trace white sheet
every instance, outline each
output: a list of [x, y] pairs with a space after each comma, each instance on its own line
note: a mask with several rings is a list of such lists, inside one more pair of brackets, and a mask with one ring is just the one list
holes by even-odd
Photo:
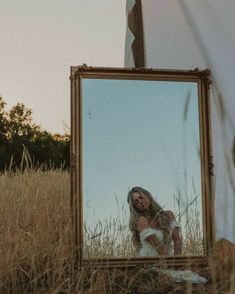
[[[126, 35], [125, 44], [125, 48], [124, 61], [125, 67], [134, 67], [134, 61], [132, 49], [132, 45], [135, 39], [134, 35], [133, 34], [130, 30], [128, 26], [128, 22], [127, 20]], [[135, 4], [135, 0], [127, 0], [126, 7], [126, 12], [127, 18], [132, 11]]]
[[[146, 64], [145, 67], [150, 68], [193, 69], [197, 67], [201, 69], [210, 68], [213, 74], [212, 95], [212, 136], [213, 146], [215, 182], [215, 205], [216, 239], [225, 238], [235, 243], [235, 170], [232, 164], [232, 141], [235, 134], [235, 18], [235, 0], [194, 0], [187, 1], [181, 0], [142, 0]], [[223, 93], [222, 100], [224, 107], [224, 118], [221, 120], [221, 109], [218, 97], [219, 92]], [[125, 67], [133, 66], [133, 60], [125, 58]], [[131, 54], [131, 47], [129, 46], [125, 53], [125, 57]]]

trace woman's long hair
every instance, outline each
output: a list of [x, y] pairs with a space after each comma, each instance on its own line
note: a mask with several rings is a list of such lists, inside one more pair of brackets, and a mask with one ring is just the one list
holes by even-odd
[[137, 252], [139, 252], [141, 245], [139, 234], [136, 227], [137, 223], [138, 220], [140, 216], [146, 216], [142, 212], [137, 209], [133, 204], [132, 197], [133, 193], [136, 192], [140, 193], [142, 195], [146, 195], [150, 200], [150, 217], [157, 221], [159, 228], [163, 230], [165, 237], [166, 242], [170, 239], [171, 233], [169, 225], [168, 218], [166, 213], [162, 208], [154, 199], [152, 195], [146, 190], [141, 187], [133, 187], [129, 192], [128, 194], [127, 201], [129, 204], [130, 209], [130, 213], [129, 228], [132, 233], [132, 241], [135, 248]]

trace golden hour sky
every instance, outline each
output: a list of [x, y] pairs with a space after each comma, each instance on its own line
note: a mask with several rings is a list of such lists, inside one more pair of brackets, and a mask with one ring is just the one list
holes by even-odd
[[63, 133], [67, 130], [65, 125], [70, 126], [70, 83], [69, 78], [71, 65], [79, 65], [83, 63], [94, 66], [101, 66], [124, 67], [124, 50], [126, 27], [126, 0], [39, 0], [11, 0], [5, 1], [1, 0], [0, 8], [0, 93], [7, 105], [7, 110], [20, 101], [33, 110], [33, 120], [51, 133], [57, 132]]

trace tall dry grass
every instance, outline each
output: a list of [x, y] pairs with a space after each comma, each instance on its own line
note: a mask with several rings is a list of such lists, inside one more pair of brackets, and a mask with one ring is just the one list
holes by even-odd
[[[207, 285], [190, 286], [186, 284], [177, 284], [166, 276], [150, 269], [141, 266], [131, 269], [112, 268], [98, 269], [90, 265], [77, 270], [72, 257], [70, 214], [70, 176], [68, 172], [59, 170], [51, 170], [45, 171], [27, 168], [24, 172], [18, 171], [14, 173], [7, 171], [0, 175], [0, 193], [1, 197], [0, 214], [0, 293], [134, 293], [170, 293], [198, 293], [198, 289], [203, 293], [212, 293], [211, 282]], [[89, 233], [91, 238], [85, 238], [85, 249], [93, 253], [99, 248], [98, 253], [112, 256], [114, 251], [120, 255], [125, 251], [127, 255], [133, 253], [127, 250], [130, 246], [130, 240], [126, 239], [127, 229], [120, 219], [114, 219], [95, 228], [107, 238], [100, 239], [100, 244], [94, 236], [94, 231]], [[222, 288], [227, 290], [230, 281], [226, 280]], [[119, 247], [114, 247], [118, 235], [119, 241]]]
[[65, 266], [69, 259], [71, 254], [70, 227], [70, 214], [69, 199], [70, 195], [69, 178], [69, 173], [59, 170], [52, 170], [44, 172], [41, 170], [28, 169], [23, 172], [19, 171], [15, 173], [6, 172], [0, 175], [0, 191], [1, 196], [0, 215], [0, 259], [1, 263], [0, 272], [0, 289], [11, 292], [17, 289], [31, 290], [40, 286], [47, 287], [54, 287], [64, 274]]

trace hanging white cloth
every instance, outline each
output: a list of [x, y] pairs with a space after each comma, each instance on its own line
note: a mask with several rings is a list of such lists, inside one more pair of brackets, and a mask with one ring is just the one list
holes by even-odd
[[[215, 189], [215, 207], [216, 239], [225, 238], [235, 243], [235, 171], [232, 162], [232, 145], [235, 133], [235, 42], [235, 35], [234, 31], [235, 23], [235, 0], [229, 0], [224, 1], [216, 0], [206, 0], [191, 1], [177, 0], [173, 1], [151, 0], [142, 0], [144, 35], [145, 58], [146, 62], [145, 67], [150, 68], [189, 69], [193, 69], [197, 67], [201, 69], [209, 68], [212, 73], [212, 95], [211, 99], [212, 125], [212, 138], [214, 161]], [[125, 67], [132, 66], [134, 64], [126, 62]]]
[[[125, 67], [133, 67], [135, 66], [134, 61], [133, 53], [132, 49], [132, 45], [135, 39], [135, 38], [128, 25], [128, 21], [127, 20], [126, 31], [125, 48], [124, 61]], [[127, 0], [126, 7], [126, 13], [128, 19], [128, 16], [132, 11], [135, 5], [135, 0]]]

